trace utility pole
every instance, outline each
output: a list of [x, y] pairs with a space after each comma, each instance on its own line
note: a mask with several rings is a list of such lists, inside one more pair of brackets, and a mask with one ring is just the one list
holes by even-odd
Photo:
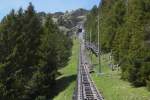
[[86, 40], [87, 35], [85, 31], [84, 33], [84, 42], [85, 46], [87, 41]]
[[90, 31], [90, 46], [91, 44], [91, 29]]
[[[92, 31], [90, 29], [90, 47], [92, 44], [92, 35], [91, 37], [92, 32], [91, 34]], [[92, 50], [90, 53], [90, 57], [91, 59], [90, 58], [92, 64]]]
[[98, 10], [98, 26], [97, 24], [98, 28], [97, 26], [98, 30], [98, 55], [99, 67], [99, 73], [101, 73], [101, 51], [100, 38], [100, 28], [99, 30], [100, 26], [99, 23], [100, 25], [99, 20], [100, 22], [99, 17], [100, 17], [99, 14], [99, 8]]

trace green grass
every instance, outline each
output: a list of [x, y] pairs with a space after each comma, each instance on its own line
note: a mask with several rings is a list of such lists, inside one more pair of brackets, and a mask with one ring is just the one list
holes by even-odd
[[56, 94], [58, 95], [54, 97], [54, 100], [72, 100], [72, 97], [76, 83], [77, 67], [78, 58], [79, 46], [78, 40], [74, 40], [74, 43], [72, 51], [72, 56], [70, 57], [70, 61], [69, 61], [67, 66], [62, 69], [59, 70], [59, 71], [62, 75], [57, 78], [58, 83], [57, 88], [57, 90], [59, 90], [58, 94]]
[[[109, 54], [106, 54], [101, 57], [102, 66], [102, 70], [103, 74], [102, 75], [96, 74], [99, 72], [96, 72], [91, 75], [97, 87], [102, 93], [103, 97], [104, 95], [105, 100], [150, 100], [150, 91], [149, 93], [145, 87], [136, 88], [130, 85], [130, 83], [126, 81], [121, 80], [120, 77], [121, 71], [111, 71], [111, 70], [108, 66], [109, 62], [108, 58]], [[98, 62], [97, 58], [95, 56], [91, 57], [93, 58], [92, 63], [94, 63], [94, 64]], [[95, 67], [95, 71], [99, 70], [98, 69], [98, 65], [96, 66]]]

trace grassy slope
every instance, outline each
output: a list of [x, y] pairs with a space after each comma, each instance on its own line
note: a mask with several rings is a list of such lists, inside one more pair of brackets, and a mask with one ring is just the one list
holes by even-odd
[[[102, 90], [103, 97], [104, 95], [105, 100], [150, 100], [150, 92], [147, 91], [145, 87], [137, 88], [132, 87], [129, 82], [124, 81], [120, 79], [120, 77], [121, 71], [111, 71], [111, 70], [108, 66], [108, 62], [109, 62], [108, 58], [108, 54], [103, 56], [102, 55], [101, 61], [102, 59], [102, 72], [105, 74], [101, 75], [96, 74], [98, 73], [93, 73], [92, 76], [92, 78], [97, 86], [97, 87], [101, 92]], [[93, 63], [97, 63], [98, 62], [97, 58], [93, 56], [92, 59], [93, 57]], [[96, 72], [98, 70], [98, 66], [96, 66], [95, 68]]]
[[[59, 70], [59, 71], [62, 75], [58, 77], [57, 81], [58, 80], [64, 77], [69, 77], [71, 78], [66, 78], [63, 82], [59, 82], [58, 87], [58, 88], [62, 88], [64, 87], [64, 83], [65, 84], [68, 82], [70, 82], [66, 88], [59, 92], [59, 94], [53, 99], [56, 100], [72, 100], [72, 96], [74, 91], [76, 81], [77, 67], [78, 52], [79, 48], [78, 50], [79, 45], [78, 47], [79, 44], [77, 40], [74, 40], [74, 43], [72, 51], [72, 55], [69, 62], [68, 61], [68, 65], [62, 69]], [[71, 77], [74, 76], [76, 77]], [[71, 79], [74, 78], [73, 80]]]

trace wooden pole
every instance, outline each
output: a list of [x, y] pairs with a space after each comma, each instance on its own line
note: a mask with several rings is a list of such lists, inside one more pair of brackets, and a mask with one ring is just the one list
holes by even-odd
[[100, 17], [99, 14], [99, 9], [98, 11], [98, 26], [97, 24], [98, 28], [97, 26], [98, 30], [98, 55], [99, 67], [99, 73], [101, 73], [101, 51], [100, 38], [100, 28], [99, 30], [100, 26], [99, 23], [100, 25], [99, 20], [100, 22], [99, 17]]
[[[90, 29], [90, 47], [92, 43], [92, 34], [91, 36], [92, 32]], [[92, 64], [92, 50], [90, 53], [90, 58]]]

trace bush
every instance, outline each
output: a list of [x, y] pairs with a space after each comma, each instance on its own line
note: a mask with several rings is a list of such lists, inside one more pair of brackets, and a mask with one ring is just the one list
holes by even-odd
[[[148, 80], [147, 83], [147, 88], [150, 92], [150, 80]], [[149, 75], [149, 77], [150, 77], [150, 76]]]

